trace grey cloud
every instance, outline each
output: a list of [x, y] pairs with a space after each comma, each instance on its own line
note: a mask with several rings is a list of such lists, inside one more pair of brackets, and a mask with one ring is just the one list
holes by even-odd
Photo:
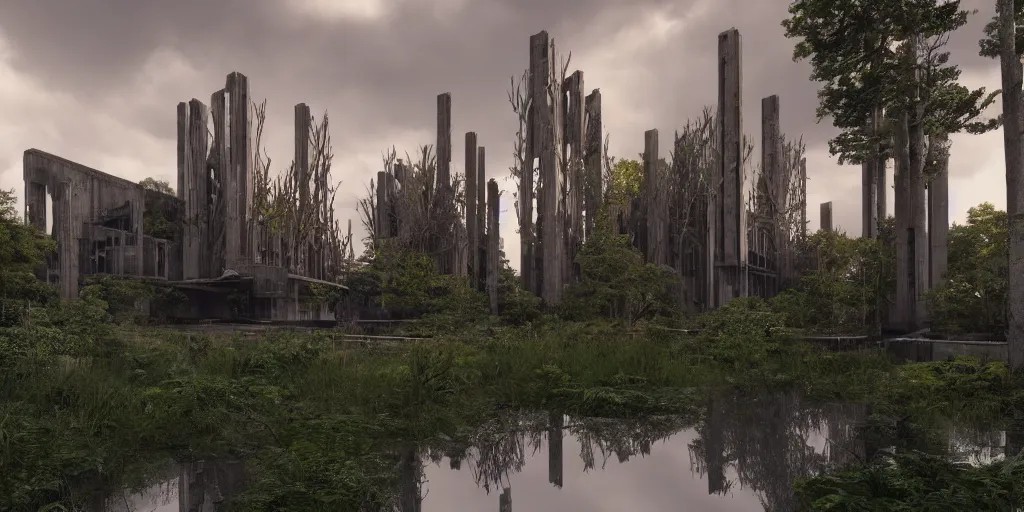
[[[784, 37], [780, 23], [786, 16], [787, 0], [690, 0], [682, 3], [665, 0], [471, 0], [441, 17], [434, 2], [397, 2], [389, 15], [377, 21], [313, 20], [295, 16], [285, 0], [179, 0], [172, 2], [125, 0], [10, 0], [0, 3], [0, 30], [14, 51], [14, 67], [41, 80], [46, 87], [71, 93], [82, 102], [102, 102], [119, 121], [164, 142], [159, 173], [173, 173], [174, 108], [177, 102], [196, 97], [206, 102], [231, 70], [249, 75], [254, 99], [268, 98], [267, 144], [277, 170], [290, 160], [292, 105], [306, 101], [316, 115], [329, 111], [340, 178], [346, 183], [341, 196], [361, 195], [370, 171], [354, 161], [398, 142], [398, 133], [414, 129], [430, 135], [418, 143], [433, 143], [435, 96], [443, 91], [453, 94], [453, 165], [461, 170], [463, 133], [476, 130], [481, 144], [488, 147], [488, 172], [493, 178], [506, 176], [516, 121], [505, 99], [510, 75], [519, 75], [528, 63], [528, 37], [545, 28], [556, 41], [559, 52], [571, 52], [576, 63], [612, 47], [613, 35], [655, 11], [686, 20], [686, 26], [659, 45], [639, 49], [623, 66], [646, 73], [633, 85], [610, 87], [601, 80], [616, 70], [584, 68], [586, 87], [605, 90], [605, 119], [615, 155], [632, 158], [642, 149], [644, 129], [659, 128], [665, 138], [716, 101], [716, 34], [733, 26], [743, 35], [744, 131], [759, 142], [761, 97], [780, 94], [783, 131], [792, 138], [803, 136], [810, 149], [821, 149], [835, 131], [827, 122], [815, 124], [816, 84], [809, 81], [809, 65], [791, 62], [792, 42]], [[196, 72], [195, 78], [168, 77], [171, 84], [156, 90], [160, 97], [120, 104], [138, 86], [132, 80], [155, 51], [168, 48], [181, 55]], [[812, 188], [832, 196], [831, 187], [845, 192], [836, 198], [836, 221], [857, 210], [860, 194], [847, 194], [838, 181], [857, 180], [858, 171], [815, 158]], [[133, 148], [107, 144], [100, 148], [81, 148], [99, 138], [94, 133], [80, 139], [90, 119], [48, 119], [62, 128], [64, 147], [49, 148], [62, 154], [131, 153]], [[983, 69], [994, 64], [977, 56], [977, 40], [988, 14], [981, 13], [950, 44], [967, 69]], [[636, 124], [624, 115], [631, 111], [646, 113]], [[988, 0], [969, 0], [991, 13]], [[816, 203], [811, 203], [809, 217], [816, 218]], [[836, 187], [825, 186], [824, 180], [837, 180]], [[339, 209], [351, 210], [352, 204], [339, 204]]]

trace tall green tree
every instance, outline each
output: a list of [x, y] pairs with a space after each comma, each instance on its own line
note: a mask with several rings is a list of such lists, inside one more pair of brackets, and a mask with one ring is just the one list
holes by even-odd
[[[925, 191], [925, 166], [929, 153], [928, 136], [961, 132], [980, 133], [996, 128], [997, 120], [980, 120], [982, 111], [995, 100], [984, 88], [971, 90], [959, 84], [960, 68], [949, 63], [949, 52], [944, 50], [949, 34], [966, 24], [969, 12], [961, 9], [959, 0], [938, 3], [933, 0], [794, 0], [789, 9], [790, 17], [782, 22], [787, 37], [796, 39], [794, 60], [809, 59], [812, 66], [811, 79], [822, 83], [817, 111], [819, 120], [829, 117], [841, 133], [829, 142], [831, 154], [838, 156], [840, 163], [859, 163], [881, 151], [896, 158], [898, 173], [896, 177], [898, 276], [909, 276], [913, 265], [915, 280], [897, 279], [898, 321], [911, 330], [924, 321], [923, 294], [927, 288], [925, 265], [927, 258]], [[886, 129], [868, 129], [873, 114], [885, 111]]]
[[981, 55], [1000, 58], [1003, 96], [1002, 110], [1007, 198], [1008, 230], [1008, 256], [1007, 333], [1010, 367], [1016, 371], [1024, 367], [1024, 149], [1022, 117], [1024, 113], [1024, 93], [1022, 89], [1024, 78], [1020, 57], [1024, 51], [1024, 40], [1019, 22], [1024, 21], [1024, 2], [1012, 0], [997, 0], [997, 17], [985, 27], [986, 38], [981, 41]]

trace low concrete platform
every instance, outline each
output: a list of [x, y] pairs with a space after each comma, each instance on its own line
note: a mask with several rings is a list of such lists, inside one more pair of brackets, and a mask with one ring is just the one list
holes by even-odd
[[879, 344], [890, 354], [901, 359], [917, 362], [944, 361], [953, 359], [959, 356], [975, 357], [983, 362], [1000, 361], [1004, 362], [1008, 361], [1008, 348], [1006, 342], [995, 341], [938, 340], [919, 338], [893, 338], [880, 340]]

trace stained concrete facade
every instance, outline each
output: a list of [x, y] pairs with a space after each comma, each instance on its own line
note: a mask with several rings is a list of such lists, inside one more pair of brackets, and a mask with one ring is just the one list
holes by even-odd
[[[36, 149], [30, 149], [24, 152], [23, 163], [27, 221], [41, 231], [46, 231], [48, 227], [57, 244], [57, 252], [49, 258], [45, 274], [46, 281], [57, 286], [61, 297], [67, 299], [78, 297], [81, 281], [89, 274], [108, 274], [180, 280], [180, 248], [175, 240], [157, 239], [144, 234], [143, 219], [147, 201], [147, 191], [140, 185]], [[151, 202], [156, 193], [150, 191]], [[173, 198], [167, 196], [175, 209]]]
[[[314, 286], [346, 287], [325, 278], [323, 258], [310, 257], [307, 250], [281, 258], [281, 233], [269, 235], [253, 219], [252, 103], [249, 99], [247, 78], [240, 73], [228, 74], [225, 88], [211, 95], [211, 109], [197, 99], [177, 105], [178, 197], [168, 195], [36, 149], [24, 152], [26, 219], [39, 230], [46, 230], [50, 221], [57, 250], [47, 263], [44, 279], [57, 286], [63, 299], [76, 299], [84, 279], [90, 275], [110, 275], [152, 279], [171, 283], [186, 294], [189, 301], [171, 317], [278, 320], [334, 320], [334, 313], [313, 299]], [[158, 238], [144, 233], [144, 216], [158, 213], [175, 227]], [[296, 132], [309, 133], [308, 107], [298, 105]], [[299, 172], [299, 188], [309, 190], [307, 174]], [[210, 116], [213, 122], [212, 142], [207, 129]], [[308, 137], [297, 137], [297, 144], [308, 144]], [[304, 201], [320, 199], [301, 194]], [[53, 213], [46, 207], [49, 198]], [[297, 149], [296, 156], [307, 154]]]

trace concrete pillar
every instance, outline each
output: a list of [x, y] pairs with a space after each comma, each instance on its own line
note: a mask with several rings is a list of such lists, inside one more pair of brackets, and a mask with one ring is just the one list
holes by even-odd
[[485, 147], [480, 146], [477, 150], [477, 221], [478, 245], [474, 254], [476, 260], [475, 267], [479, 269], [476, 284], [478, 290], [485, 291], [487, 278], [487, 262], [485, 236], [488, 222], [487, 217], [487, 202], [486, 193], [487, 185], [486, 178]]
[[468, 131], [465, 135], [465, 196], [466, 208], [465, 221], [468, 241], [467, 258], [468, 275], [471, 285], [475, 287], [479, 276], [478, 257], [480, 241], [478, 214], [478, 183], [479, 179], [477, 165], [478, 152], [477, 143], [477, 133]]
[[[451, 187], [450, 165], [452, 149], [451, 144], [451, 93], [442, 93], [437, 96], [437, 116], [436, 153], [437, 171], [435, 193], [442, 201], [449, 201], [454, 203], [454, 198]], [[451, 249], [438, 256], [437, 263], [439, 271], [443, 274], [454, 274], [457, 249]], [[457, 231], [450, 234], [453, 238], [447, 241], [451, 247], [456, 248]]]
[[780, 104], [778, 95], [772, 95], [762, 99], [761, 103], [762, 109], [761, 149], [762, 175], [767, 178], [766, 192], [770, 194], [769, 207], [765, 212], [772, 218], [784, 210], [786, 196], [788, 189], [782, 169], [781, 153]]
[[601, 208], [603, 197], [602, 184], [603, 174], [602, 170], [603, 130], [601, 123], [601, 93], [597, 88], [585, 98], [585, 131], [586, 135], [585, 142], [586, 147], [584, 156], [586, 180], [585, 203], [585, 237], [590, 237], [594, 230], [597, 216]]
[[237, 211], [235, 194], [228, 192], [234, 190], [229, 170], [229, 155], [227, 147], [226, 92], [222, 89], [211, 96], [211, 114], [213, 122], [214, 141], [211, 150], [211, 160], [216, 162], [215, 174], [218, 181], [214, 210], [210, 212], [211, 235], [210, 244], [216, 247], [217, 251], [212, 251], [206, 264], [210, 277], [220, 276], [227, 263], [227, 254], [237, 252], [238, 244], [237, 237], [229, 236], [228, 226], [237, 225], [237, 219], [233, 219]]
[[715, 200], [716, 224], [716, 246], [715, 306], [722, 306], [733, 298], [746, 296], [746, 281], [743, 271], [747, 258], [746, 211], [743, 193], [744, 188], [742, 166], [742, 75], [741, 38], [738, 31], [734, 28], [718, 34], [718, 68], [719, 163], [716, 167], [717, 180], [719, 184]]
[[[949, 184], [949, 155], [946, 151], [938, 160], [937, 171], [928, 185], [928, 212], [929, 266], [929, 288], [933, 288], [943, 282], [948, 268], [949, 204], [948, 190]], [[947, 145], [948, 137], [944, 135], [934, 137], [933, 144]]]
[[504, 487], [499, 497], [499, 512], [512, 512], [511, 489], [508, 487]]
[[310, 141], [311, 115], [309, 107], [304, 102], [294, 105], [294, 158], [296, 189], [299, 196], [299, 212], [305, 212], [310, 200]]
[[665, 218], [666, 206], [661, 199], [665, 196], [659, 188], [664, 186], [659, 165], [659, 149], [658, 130], [654, 129], [645, 132], [645, 147], [643, 155], [643, 201], [646, 226], [646, 233], [645, 256], [648, 262], [658, 265], [668, 263], [667, 223]]
[[183, 229], [182, 252], [182, 270], [184, 279], [212, 277], [209, 262], [209, 215], [208, 211], [209, 181], [207, 163], [208, 149], [208, 125], [209, 113], [207, 107], [197, 99], [193, 99], [189, 102], [178, 104], [178, 198], [184, 202], [184, 215], [187, 222]]
[[833, 231], [833, 220], [832, 216], [833, 210], [831, 201], [820, 204], [820, 231]]
[[563, 275], [567, 282], [576, 278], [574, 261], [584, 239], [584, 202], [585, 198], [584, 149], [586, 135], [585, 114], [584, 76], [582, 71], [576, 70], [563, 83], [563, 97], [565, 101], [563, 110], [564, 118], [563, 124], [564, 128], [563, 163], [566, 167], [568, 182], [568, 194], [566, 198], [567, 232], [564, 240], [566, 248], [563, 260]]
[[29, 180], [25, 180], [25, 221], [39, 231], [46, 232], [48, 214], [46, 206], [47, 194], [47, 188], [45, 184]]
[[72, 224], [76, 216], [72, 210], [72, 185], [68, 182], [61, 182], [56, 184], [56, 188], [53, 198], [53, 229], [54, 239], [58, 241], [57, 250], [60, 295], [62, 299], [78, 299], [79, 285], [78, 244], [73, 234], [74, 230]]
[[861, 163], [862, 177], [862, 196], [861, 200], [862, 220], [862, 237], [867, 238], [872, 238], [877, 236], [877, 182], [877, 178], [876, 161], [870, 158]]
[[498, 314], [498, 279], [500, 272], [500, 239], [499, 216], [500, 208], [499, 204], [500, 196], [497, 182], [492, 178], [487, 184], [488, 199], [487, 208], [487, 235], [488, 245], [486, 253], [487, 259], [487, 290], [492, 314]]
[[549, 476], [549, 483], [560, 489], [563, 484], [563, 474], [564, 470], [563, 457], [563, 438], [564, 416], [560, 413], [552, 412], [549, 419], [548, 440]]
[[438, 187], [445, 186], [450, 186], [450, 167], [452, 147], [451, 140], [451, 93], [442, 93], [437, 96], [437, 127], [436, 140], [437, 178]]
[[[539, 156], [541, 184], [541, 200], [538, 206], [539, 212], [538, 221], [541, 225], [542, 279], [542, 297], [548, 305], [555, 305], [561, 301], [564, 282], [563, 276], [564, 240], [564, 207], [562, 194], [563, 174], [559, 165], [558, 152], [562, 146], [564, 122], [563, 117], [563, 102], [558, 100], [561, 96], [561, 83], [556, 79], [549, 84], [549, 79], [555, 78], [557, 70], [553, 57], [554, 53], [550, 45], [546, 45], [544, 53], [545, 75], [540, 83], [543, 88], [543, 92], [534, 98], [534, 104], [540, 107], [534, 112], [539, 130], [535, 131], [534, 147], [540, 151]], [[548, 85], [556, 90], [554, 101], [548, 99]]]
[[376, 236], [381, 239], [392, 237], [391, 228], [388, 188], [388, 173], [380, 170], [377, 174], [377, 182], [375, 191], [376, 197], [376, 210], [375, 214], [376, 228]]
[[[541, 122], [545, 110], [548, 78], [549, 38], [545, 30], [531, 36], [529, 42], [530, 49], [528, 83], [529, 106], [524, 167], [522, 171], [519, 190], [521, 255], [520, 270], [524, 288], [537, 295], [541, 295], [539, 262], [541, 258], [539, 215], [541, 199], [535, 195], [536, 185], [534, 181], [535, 160], [539, 158], [541, 153], [540, 137], [543, 130]], [[534, 222], [534, 200], [537, 201], [538, 220]]]
[[799, 173], [800, 177], [801, 196], [800, 225], [799, 229], [801, 238], [806, 238], [807, 226], [807, 218], [806, 220], [807, 209], [806, 198], [807, 200], [806, 189], [807, 176], [806, 167], [806, 158], [801, 158], [799, 165], [800, 165]]
[[233, 72], [227, 76], [225, 91], [225, 109], [226, 137], [221, 153], [224, 172], [222, 176], [226, 210], [225, 221], [225, 263], [228, 268], [237, 268], [248, 263], [250, 255], [248, 225], [252, 194], [253, 173], [250, 130], [251, 112], [248, 78], [239, 72]]

